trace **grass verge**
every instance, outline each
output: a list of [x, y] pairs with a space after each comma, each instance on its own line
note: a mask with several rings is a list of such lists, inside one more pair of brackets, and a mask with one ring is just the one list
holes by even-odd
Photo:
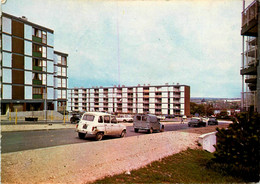
[[221, 174], [206, 167], [207, 164], [214, 155], [210, 153], [202, 150], [197, 149], [193, 150], [188, 148], [187, 150], [171, 156], [165, 158], [159, 161], [156, 161], [140, 169], [131, 171], [131, 173], [125, 174], [127, 173], [116, 175], [111, 177], [107, 177], [101, 180], [98, 180], [94, 183], [235, 183], [244, 182], [242, 179], [226, 175]]

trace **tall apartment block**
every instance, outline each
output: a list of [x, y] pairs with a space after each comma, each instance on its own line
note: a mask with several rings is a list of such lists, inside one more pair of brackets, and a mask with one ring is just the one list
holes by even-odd
[[44, 109], [53, 110], [61, 110], [66, 107], [67, 97], [67, 59], [68, 55], [64, 53], [54, 51], [54, 31], [48, 28], [30, 22], [24, 17], [21, 18], [10, 15], [6, 13], [2, 13], [1, 21], [2, 20], [0, 34], [1, 32], [1, 64], [0, 81], [1, 93], [0, 97], [1, 103], [1, 113], [5, 114], [8, 110], [15, 111], [16, 108], [19, 111], [44, 110]]
[[242, 56], [242, 68], [240, 72], [242, 76], [242, 90], [241, 107], [243, 111], [248, 110], [260, 112], [260, 75], [259, 54], [259, 48], [260, 42], [259, 44], [258, 34], [260, 31], [260, 20], [259, 16], [260, 16], [259, 0], [255, 0], [250, 3], [246, 8], [245, 4], [245, 0], [243, 0], [242, 24], [241, 29], [241, 35], [243, 36], [242, 47], [243, 45]]
[[185, 85], [170, 85], [166, 84], [164, 85], [155, 85], [157, 86], [147, 85], [130, 86], [128, 87], [124, 86], [104, 87], [80, 88], [76, 88], [68, 89], [68, 110], [73, 111], [100, 111], [112, 113], [126, 114], [145, 113], [149, 113], [159, 115], [190, 115], [190, 87]]

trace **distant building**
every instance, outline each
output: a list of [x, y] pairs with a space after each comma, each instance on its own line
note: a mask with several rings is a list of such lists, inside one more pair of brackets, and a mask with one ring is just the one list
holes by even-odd
[[10, 110], [14, 112], [16, 108], [19, 111], [23, 111], [42, 110], [46, 109], [51, 110], [58, 109], [62, 106], [66, 106], [67, 97], [62, 94], [66, 94], [67, 84], [67, 54], [54, 51], [54, 31], [48, 28], [29, 22], [26, 17], [16, 17], [2, 12], [1, 22], [2, 22], [0, 31], [2, 44], [1, 51], [1, 66], [0, 79], [1, 93], [0, 97], [1, 103], [1, 113], [4, 114]]
[[83, 88], [76, 88], [68, 89], [69, 93], [68, 106], [68, 111], [103, 111], [111, 113], [125, 113], [129, 114], [142, 113], [149, 113], [159, 115], [190, 115], [190, 87], [185, 85], [167, 85], [158, 85], [154, 86], [150, 85], [126, 86], [102, 87]]
[[259, 59], [260, 55], [259, 52], [259, 48], [260, 42], [259, 44], [258, 34], [260, 31], [259, 20], [260, 22], [259, 14], [260, 16], [259, 0], [255, 0], [245, 8], [245, 0], [243, 0], [242, 24], [241, 31], [241, 35], [243, 36], [242, 67], [240, 72], [242, 76], [242, 90], [241, 107], [242, 111], [251, 109], [249, 110], [260, 112], [260, 70]]

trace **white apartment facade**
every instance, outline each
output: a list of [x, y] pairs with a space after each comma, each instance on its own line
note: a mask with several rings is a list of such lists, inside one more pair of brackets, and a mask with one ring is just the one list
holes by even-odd
[[93, 111], [109, 112], [110, 113], [126, 114], [147, 113], [159, 115], [190, 115], [190, 87], [186, 85], [170, 85], [166, 84], [164, 85], [149, 85], [127, 86], [100, 87], [84, 88], [72, 88], [68, 89], [68, 111], [76, 112]]

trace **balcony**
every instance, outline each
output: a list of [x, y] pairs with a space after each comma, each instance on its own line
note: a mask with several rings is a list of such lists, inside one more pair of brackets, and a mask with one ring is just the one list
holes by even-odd
[[241, 75], [256, 75], [257, 73], [257, 67], [255, 66], [249, 66], [249, 67], [241, 69], [240, 72]]
[[33, 70], [42, 71], [42, 67], [40, 66], [33, 66]]
[[32, 36], [32, 40], [39, 43], [42, 43], [42, 38], [34, 36]]
[[255, 91], [251, 91], [253, 92], [246, 92], [242, 93], [243, 102], [244, 104], [244, 108], [247, 110], [249, 110], [249, 108], [253, 107], [256, 112], [257, 102], [257, 92]]
[[42, 53], [41, 52], [37, 52], [33, 51], [33, 56], [36, 57], [42, 57]]
[[42, 81], [41, 80], [33, 79], [33, 84], [38, 85], [42, 85]]
[[33, 99], [42, 99], [42, 94], [33, 94]]
[[258, 25], [258, 14], [259, 4], [258, 0], [254, 0], [242, 13], [242, 18], [241, 35], [250, 36], [258, 36], [257, 23]]

